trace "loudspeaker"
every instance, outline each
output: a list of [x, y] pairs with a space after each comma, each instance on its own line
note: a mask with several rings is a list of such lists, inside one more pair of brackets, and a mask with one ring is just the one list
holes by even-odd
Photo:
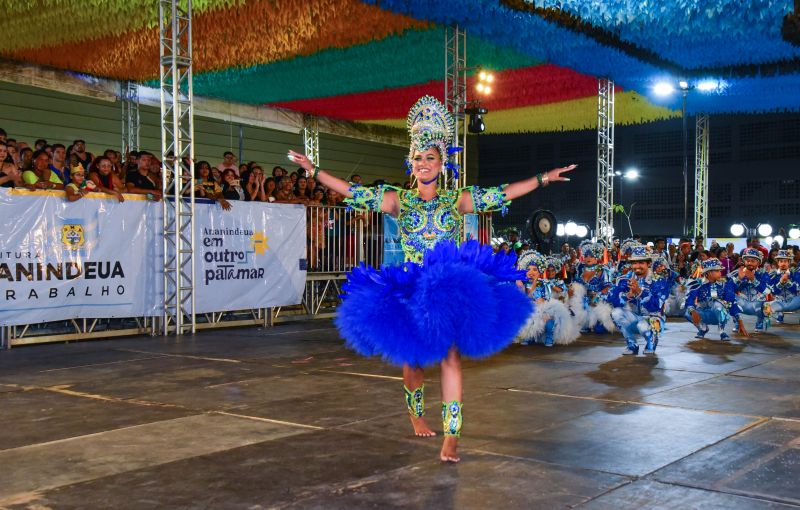
[[556, 235], [557, 223], [555, 215], [549, 210], [540, 209], [533, 212], [528, 221], [528, 230], [531, 234], [533, 246], [536, 250], [543, 254], [551, 254], [552, 247], [552, 243]]

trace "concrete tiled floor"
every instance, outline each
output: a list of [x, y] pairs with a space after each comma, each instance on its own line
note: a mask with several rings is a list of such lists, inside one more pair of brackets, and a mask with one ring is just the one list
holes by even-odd
[[[347, 352], [330, 322], [321, 322], [203, 333], [181, 340], [141, 338], [19, 348], [0, 353], [0, 461], [5, 475], [0, 486], [0, 508], [549, 508], [800, 508], [800, 326], [780, 326], [763, 335], [725, 345], [713, 340], [695, 340], [686, 323], [670, 322], [656, 357], [622, 357], [620, 337], [588, 336], [568, 347], [514, 346], [484, 362], [465, 361], [465, 424], [460, 465], [442, 465], [438, 460], [439, 439], [413, 438], [404, 409], [399, 369]], [[426, 386], [430, 420], [436, 421], [439, 370], [431, 369]]]

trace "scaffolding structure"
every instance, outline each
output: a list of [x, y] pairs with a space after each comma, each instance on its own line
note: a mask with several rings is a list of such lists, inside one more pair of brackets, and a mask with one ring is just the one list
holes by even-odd
[[304, 126], [303, 130], [304, 150], [305, 154], [315, 166], [320, 166], [319, 151], [319, 126], [318, 117], [311, 115], [304, 115]]
[[139, 135], [140, 119], [139, 102], [138, 85], [131, 81], [126, 81], [120, 84], [121, 117], [122, 129], [121, 128], [122, 137], [121, 150], [123, 155], [127, 154], [131, 151], [139, 151]]
[[454, 155], [455, 161], [460, 167], [458, 181], [452, 181], [449, 177], [444, 179], [444, 189], [466, 187], [466, 141], [467, 127], [465, 110], [467, 106], [466, 32], [456, 25], [446, 27], [445, 37], [445, 106], [452, 114], [455, 121], [454, 146], [464, 149]]
[[194, 333], [196, 328], [194, 289], [194, 213], [195, 199], [193, 174], [194, 170], [192, 66], [192, 0], [159, 0], [160, 58], [160, 77], [162, 162], [164, 306], [161, 328], [164, 335]]
[[614, 101], [615, 97], [613, 80], [601, 77], [598, 81], [598, 112], [597, 135], [597, 190], [595, 236], [598, 240], [602, 239], [610, 246], [614, 232], [613, 223], [614, 189]]
[[699, 113], [696, 116], [695, 157], [695, 187], [694, 210], [694, 236], [702, 236], [706, 239], [708, 232], [708, 175], [709, 153], [709, 114]]

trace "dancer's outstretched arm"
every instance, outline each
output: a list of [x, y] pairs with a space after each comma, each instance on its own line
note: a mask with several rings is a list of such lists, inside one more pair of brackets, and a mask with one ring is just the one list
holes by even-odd
[[[529, 193], [541, 186], [546, 186], [553, 182], [568, 182], [570, 179], [561, 175], [572, 170], [578, 166], [574, 164], [566, 167], [558, 168], [538, 174], [530, 178], [518, 181], [507, 185], [502, 191], [505, 196], [505, 200], [510, 201]], [[463, 214], [475, 212], [475, 207], [472, 195], [469, 191], [465, 191], [460, 198], [458, 209]]]
[[[352, 184], [340, 178], [336, 177], [321, 169], [317, 169], [315, 177], [316, 181], [333, 190], [347, 198], [352, 198], [353, 194], [350, 190]], [[399, 204], [396, 193], [392, 191], [387, 191], [383, 196], [380, 206], [380, 210], [385, 213], [396, 216], [399, 210]], [[306, 155], [289, 150], [289, 155], [293, 161], [306, 170], [308, 176], [314, 175], [315, 170], [315, 166]]]

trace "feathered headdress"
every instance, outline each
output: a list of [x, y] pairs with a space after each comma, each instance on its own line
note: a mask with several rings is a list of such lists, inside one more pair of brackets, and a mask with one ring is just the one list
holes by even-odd
[[407, 119], [407, 127], [410, 138], [410, 150], [406, 161], [407, 167], [407, 173], [411, 173], [411, 160], [415, 151], [422, 152], [434, 147], [438, 149], [443, 160], [444, 166], [452, 172], [454, 180], [458, 177], [459, 166], [450, 159], [463, 148], [453, 146], [454, 140], [455, 122], [452, 115], [438, 99], [427, 95], [419, 99], [410, 110]]

